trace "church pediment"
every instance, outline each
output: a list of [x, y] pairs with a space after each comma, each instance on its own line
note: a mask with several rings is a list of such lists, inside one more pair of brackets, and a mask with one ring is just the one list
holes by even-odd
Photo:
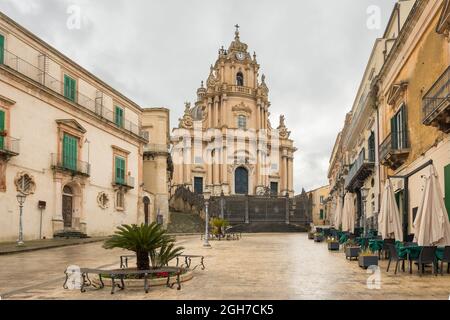
[[448, 37], [450, 30], [450, 0], [445, 0], [442, 12], [437, 26], [436, 32], [440, 34], [444, 34]]

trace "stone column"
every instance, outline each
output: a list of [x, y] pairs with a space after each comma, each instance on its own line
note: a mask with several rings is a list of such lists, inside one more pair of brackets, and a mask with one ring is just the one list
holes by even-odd
[[293, 191], [293, 158], [289, 158], [288, 166], [289, 170], [288, 171], [288, 189], [290, 192]]
[[256, 118], [257, 128], [256, 128], [258, 132], [261, 128], [261, 119], [260, 121], [261, 116], [260, 112], [261, 108], [261, 105], [258, 101], [257, 107]]
[[212, 186], [213, 184], [213, 160], [211, 156], [211, 151], [207, 151], [209, 152], [210, 159], [209, 162], [211, 163], [207, 163], [207, 184], [208, 186]]
[[208, 98], [208, 127], [211, 128], [213, 127], [213, 100], [210, 98]]
[[221, 111], [221, 124], [222, 128], [223, 126], [228, 124], [227, 115], [227, 96], [225, 95], [222, 96]]
[[220, 101], [219, 97], [215, 97], [214, 102], [214, 117], [215, 121], [214, 122], [214, 127], [219, 127], [219, 123], [221, 122], [220, 118], [219, 109], [219, 101]]
[[56, 178], [54, 181], [54, 188], [55, 199], [54, 197], [55, 208], [53, 214], [52, 223], [53, 229], [53, 233], [64, 230], [64, 223], [62, 213], [62, 182], [60, 178]]

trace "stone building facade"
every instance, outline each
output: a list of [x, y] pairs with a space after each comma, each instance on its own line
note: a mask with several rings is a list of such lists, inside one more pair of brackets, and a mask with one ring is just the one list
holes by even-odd
[[[145, 222], [143, 191], [153, 194], [153, 206], [167, 212], [163, 204], [167, 198], [167, 173], [168, 111], [145, 110], [116, 90], [0, 12], [0, 241], [16, 241], [19, 229], [19, 206], [15, 196], [21, 193], [26, 195], [23, 211], [23, 228], [25, 241], [67, 233], [94, 236], [103, 236], [112, 234], [118, 225]], [[158, 141], [158, 132], [162, 132], [164, 142], [158, 142], [166, 145], [165, 154], [151, 158], [148, 142]], [[159, 182], [143, 178], [143, 170], [151, 161], [157, 162], [156, 169], [150, 169], [151, 174], [162, 178]], [[163, 118], [162, 122], [153, 122], [154, 116]], [[147, 132], [143, 132], [143, 121]], [[152, 125], [156, 133], [152, 132]]]
[[237, 27], [234, 40], [227, 50], [221, 47], [217, 61], [211, 66], [208, 80], [197, 90], [197, 100], [194, 106], [187, 102], [184, 116], [180, 120], [178, 128], [174, 129], [172, 135], [174, 170], [172, 187], [185, 186], [198, 193], [209, 191], [214, 195], [237, 195], [241, 194], [256, 195], [273, 194], [293, 197], [293, 164], [295, 149], [283, 115], [276, 129], [271, 126], [269, 92], [264, 74], [260, 77], [260, 66], [257, 61], [256, 54], [251, 55], [248, 51], [248, 45], [240, 41], [240, 35]]

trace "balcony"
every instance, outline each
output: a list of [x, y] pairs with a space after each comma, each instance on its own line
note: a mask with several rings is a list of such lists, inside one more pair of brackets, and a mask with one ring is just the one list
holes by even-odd
[[399, 144], [398, 142], [394, 144], [392, 140], [392, 136], [390, 133], [389, 135], [380, 146], [380, 160], [382, 165], [387, 166], [394, 170], [401, 166], [405, 162], [409, 155], [410, 150], [407, 143]]
[[168, 145], [164, 144], [148, 144], [143, 147], [144, 155], [154, 156], [157, 155], [162, 155], [166, 156], [168, 153]]
[[0, 158], [7, 160], [9, 160], [11, 157], [18, 156], [20, 152], [20, 140], [9, 136], [4, 136], [0, 135]]
[[[56, 93], [69, 102], [74, 103], [79, 107], [94, 114], [101, 119], [107, 121], [115, 126], [143, 139], [145, 139], [144, 134], [139, 125], [136, 124], [124, 118], [122, 125], [118, 126], [115, 123], [115, 117], [113, 111], [103, 106], [102, 99], [98, 97], [93, 99], [78, 91], [75, 93], [75, 99], [71, 99], [64, 96], [64, 84], [45, 71], [29, 62], [6, 50], [4, 50], [3, 66], [8, 67], [40, 85]], [[39, 65], [45, 65], [48, 58], [42, 55], [39, 58]]]
[[128, 176], [126, 176], [126, 177], [122, 179], [117, 177], [115, 177], [113, 182], [113, 186], [121, 188], [130, 189], [128, 190], [134, 189], [135, 184], [135, 180], [134, 177]]
[[450, 133], [450, 66], [433, 85], [429, 91], [425, 95], [423, 99], [422, 109], [423, 113], [423, 123], [424, 125], [436, 127], [440, 130], [446, 133]]
[[365, 155], [365, 150], [362, 150], [357, 159], [351, 166], [348, 174], [345, 180], [345, 187], [348, 191], [353, 192], [357, 189], [361, 188], [364, 184], [365, 180], [370, 176], [371, 176], [374, 170], [375, 166], [375, 152], [369, 152], [369, 156], [367, 159]]
[[76, 160], [77, 159], [66, 158], [59, 154], [52, 154], [52, 169], [58, 172], [67, 173], [73, 176], [79, 176], [90, 177], [91, 165], [87, 162]]
[[228, 86], [227, 91], [230, 93], [234, 93], [240, 95], [252, 96], [255, 94], [255, 90], [249, 87], [233, 85], [229, 85], [231, 86]]

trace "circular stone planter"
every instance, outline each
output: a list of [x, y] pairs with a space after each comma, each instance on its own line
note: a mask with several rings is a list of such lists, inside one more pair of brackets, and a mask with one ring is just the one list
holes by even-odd
[[[129, 288], [142, 288], [144, 284], [144, 279], [124, 279], [125, 286]], [[160, 286], [165, 286], [167, 282], [167, 277], [164, 278], [148, 279], [148, 283], [149, 287]], [[193, 278], [193, 270], [189, 270], [180, 276], [180, 283], [183, 283], [189, 281]], [[106, 287], [111, 287], [112, 285], [111, 279], [103, 277], [103, 282]], [[97, 276], [96, 278], [90, 280], [95, 284], [100, 286], [100, 282]], [[171, 282], [176, 281], [176, 276], [171, 276]], [[116, 283], [118, 280], [120, 283], [120, 280], [116, 279]]]

